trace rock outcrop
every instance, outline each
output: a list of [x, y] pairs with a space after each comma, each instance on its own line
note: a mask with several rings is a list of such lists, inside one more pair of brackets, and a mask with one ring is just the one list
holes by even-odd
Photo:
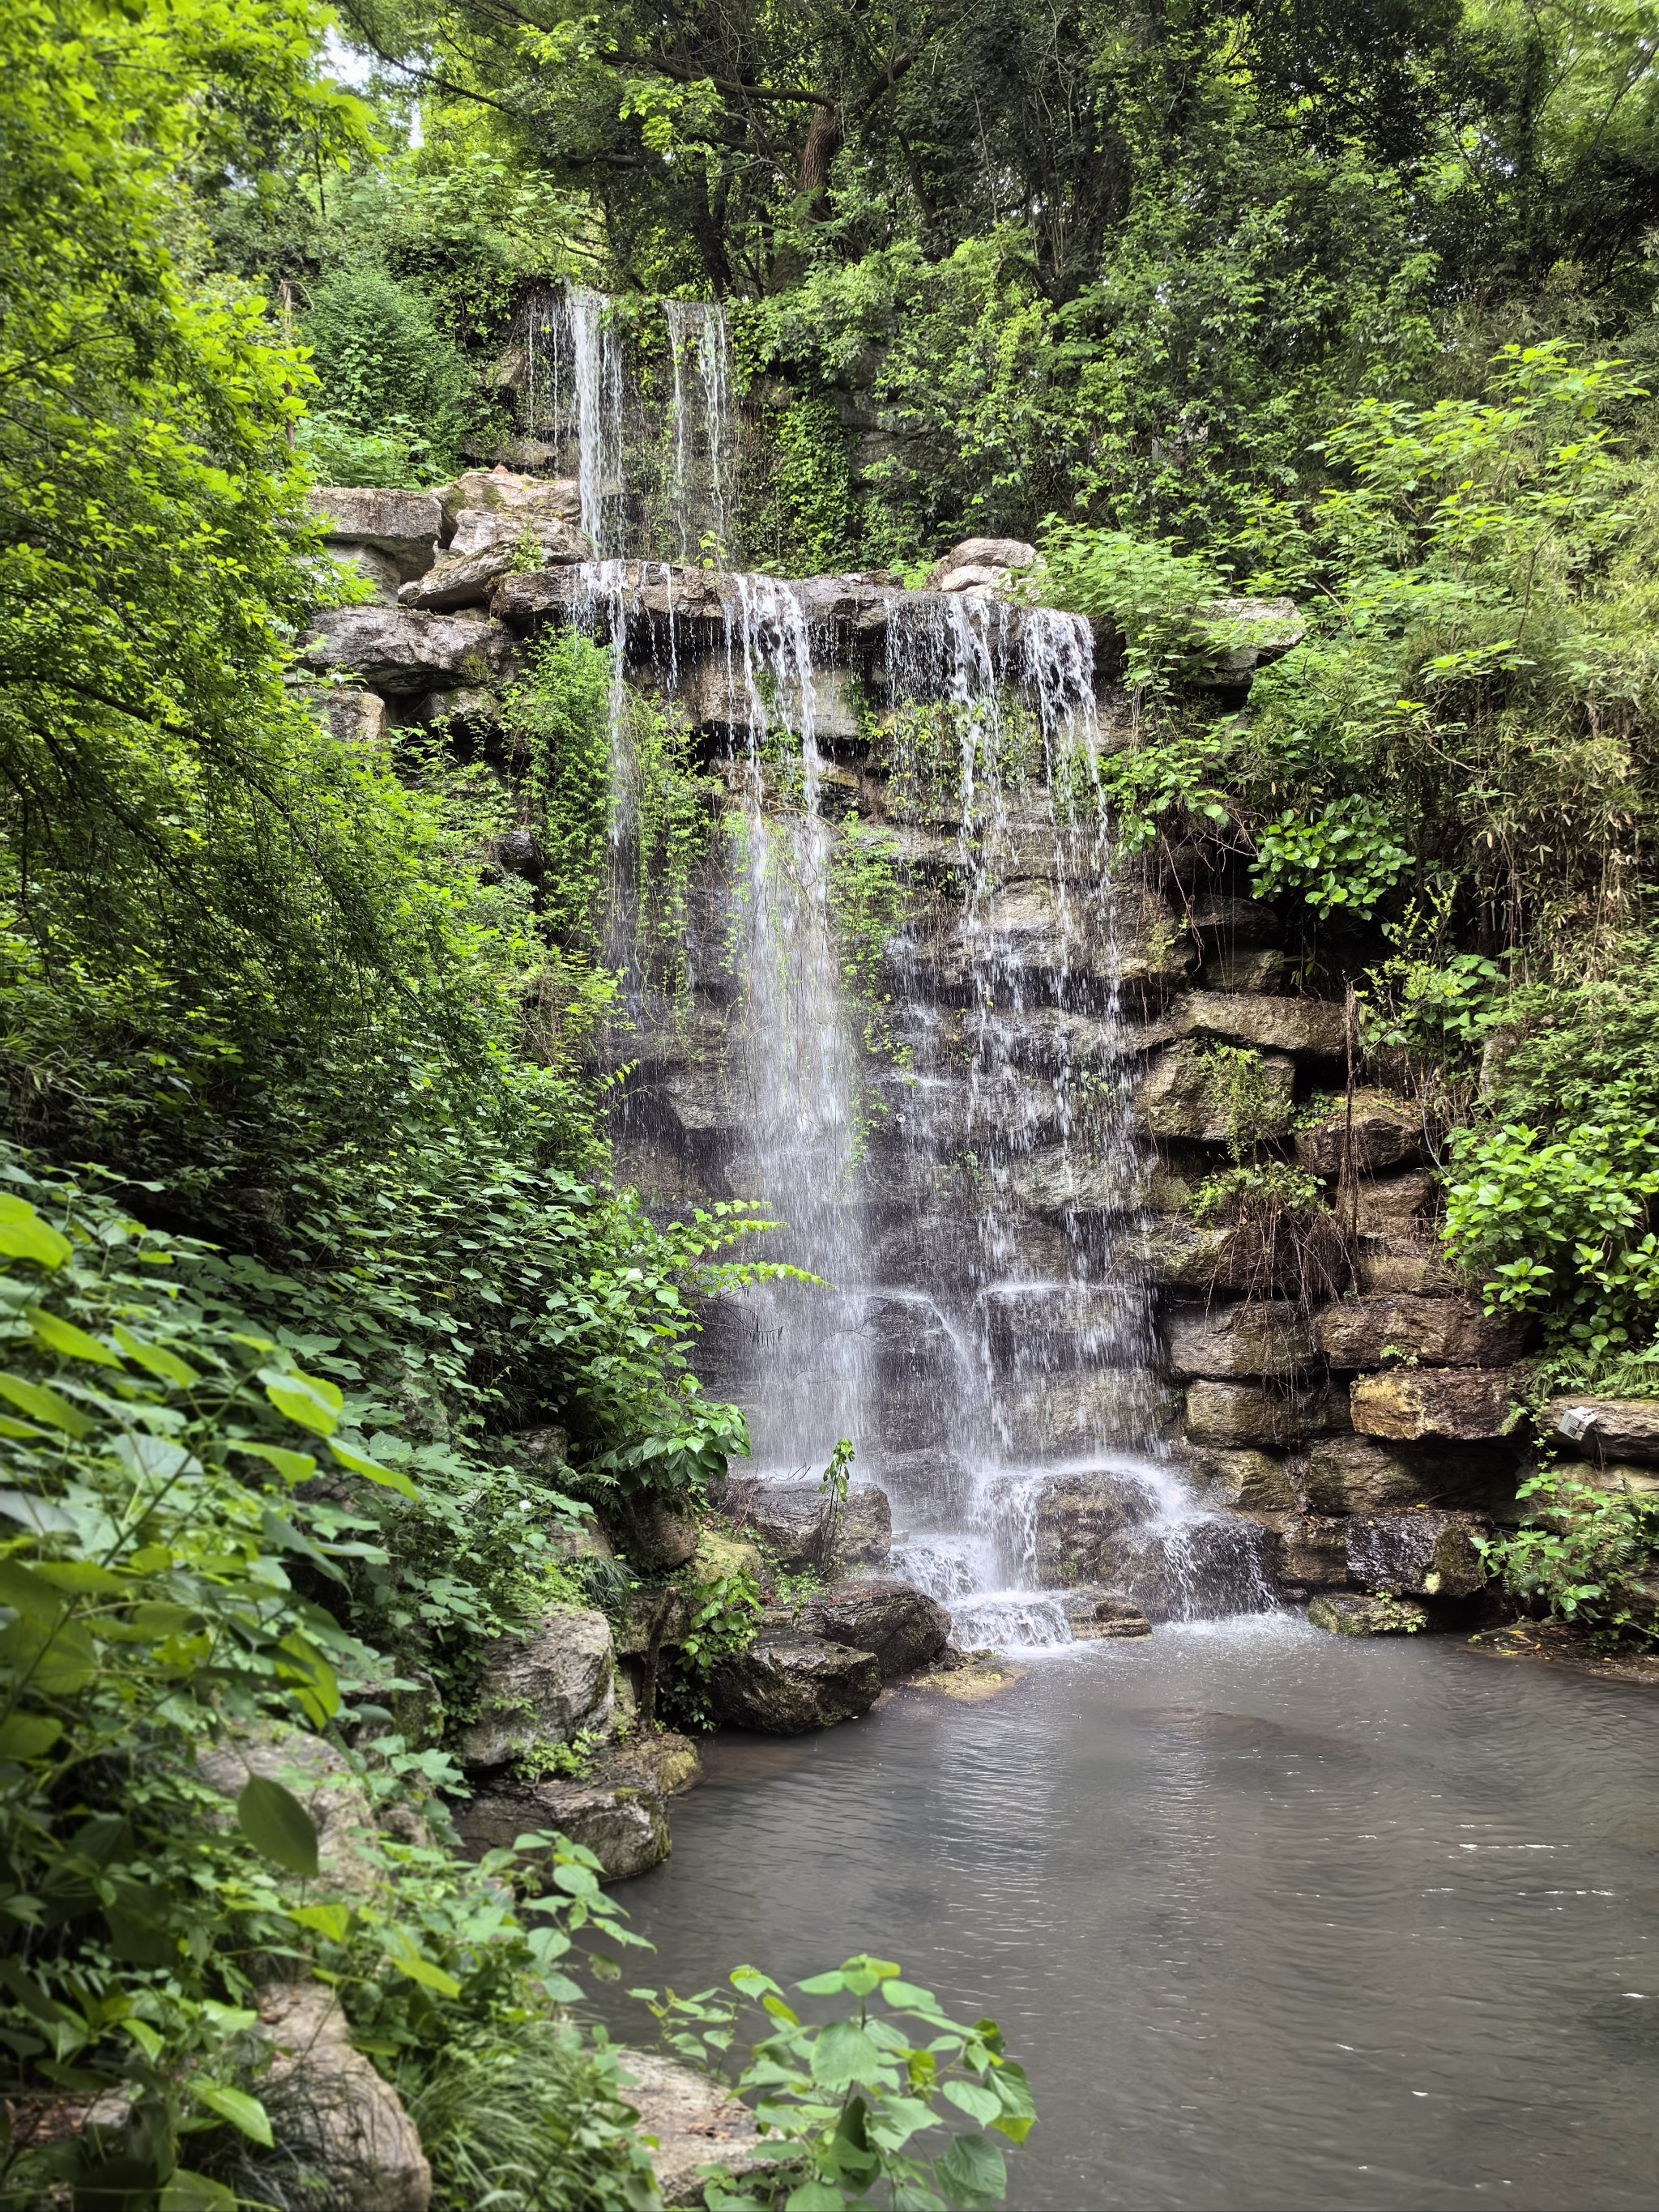
[[702, 2206], [710, 2169], [728, 2187], [758, 2178], [778, 2159], [778, 2151], [762, 2139], [754, 2114], [713, 2078], [664, 2053], [625, 2049], [617, 2053], [623, 2094], [638, 2113], [638, 2133], [650, 2145], [652, 2164], [665, 2206]]
[[710, 1700], [721, 1721], [763, 1733], [792, 1735], [862, 1717], [873, 1705], [882, 1689], [881, 1667], [873, 1654], [804, 1635], [769, 1634], [746, 1650], [719, 1663], [709, 1676]]
[[489, 1648], [478, 1693], [478, 1717], [463, 1731], [458, 1748], [463, 1763], [475, 1770], [502, 1767], [540, 1746], [568, 1743], [583, 1729], [602, 1730], [609, 1724], [614, 1706], [615, 1655], [611, 1629], [604, 1613], [590, 1611], [550, 1612], [529, 1633], [500, 1637]]
[[927, 1666], [944, 1650], [951, 1635], [951, 1617], [940, 1605], [908, 1583], [891, 1578], [845, 1581], [815, 1593], [793, 1613], [793, 1621], [805, 1635], [874, 1656], [883, 1683], [890, 1683]]

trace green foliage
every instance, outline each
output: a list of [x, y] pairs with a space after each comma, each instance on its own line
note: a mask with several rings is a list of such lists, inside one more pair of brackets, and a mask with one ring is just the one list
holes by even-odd
[[781, 416], [777, 434], [780, 457], [775, 476], [790, 562], [799, 574], [823, 573], [852, 565], [854, 556], [854, 495], [845, 434], [832, 406], [821, 398], [796, 399]]
[[611, 735], [612, 667], [610, 654], [578, 632], [566, 629], [544, 640], [535, 648], [528, 677], [504, 702], [502, 725], [527, 757], [530, 789], [538, 816], [537, 832], [547, 877], [544, 910], [550, 927], [568, 946], [591, 949], [598, 944], [607, 872], [611, 793]]
[[1320, 916], [1344, 908], [1360, 920], [1369, 920], [1382, 900], [1411, 865], [1411, 855], [1393, 836], [1387, 815], [1375, 802], [1351, 795], [1329, 801], [1310, 815], [1289, 809], [1257, 831], [1251, 884], [1257, 896], [1271, 900], [1291, 893], [1297, 895]]
[[1176, 553], [1171, 543], [1146, 543], [1126, 532], [1067, 525], [1050, 516], [1042, 538], [1041, 572], [1033, 581], [1047, 603], [1112, 623], [1121, 636], [1127, 680], [1137, 691], [1158, 696], [1166, 692], [1182, 668], [1202, 653], [1208, 631], [1205, 609], [1224, 591], [1221, 578], [1204, 556]]
[[842, 822], [830, 849], [828, 902], [843, 989], [861, 1018], [866, 1048], [895, 1060], [903, 1057], [888, 1024], [893, 994], [885, 968], [889, 945], [907, 918], [911, 902], [896, 839], [884, 826], [864, 824], [854, 811]]
[[1552, 1467], [1522, 1484], [1519, 1495], [1530, 1503], [1529, 1518], [1519, 1528], [1482, 1540], [1480, 1547], [1492, 1572], [1513, 1595], [1551, 1616], [1585, 1626], [1602, 1639], [1652, 1642], [1659, 1632], [1659, 1614], [1652, 1590], [1638, 1587], [1659, 1565], [1659, 1500], [1646, 1493], [1597, 1483], [1587, 1473]]
[[[803, 1996], [851, 2000], [836, 2016], [819, 2024], [802, 2018], [774, 1980], [748, 1966], [729, 1977], [737, 1996], [713, 1988], [690, 1997], [637, 1990], [661, 2021], [670, 2049], [714, 2071], [729, 2070], [735, 2089], [750, 2097], [766, 2136], [775, 2142], [795, 2212], [824, 2212], [883, 2190], [893, 2203], [924, 2209], [1000, 2203], [1007, 2193], [1003, 2142], [1022, 2143], [1036, 2119], [1024, 2073], [1005, 2052], [1001, 2033], [989, 2020], [966, 2027], [945, 2016], [932, 1993], [904, 1980], [897, 1965], [860, 1955], [797, 1985]], [[708, 2212], [763, 2212], [777, 2197], [763, 2182], [738, 2185], [715, 2178], [703, 2191]], [[767, 2015], [768, 2027], [739, 2067], [733, 2051], [739, 2019], [751, 2006]], [[935, 2130], [950, 2131], [940, 2146]]]
[[[400, 1851], [364, 1828], [349, 1848], [382, 1863], [390, 1887], [358, 1891], [325, 1856], [319, 1875], [317, 1827], [295, 1790], [315, 1778], [305, 1745], [313, 1731], [336, 1735], [336, 1769], [356, 1770], [367, 1800], [457, 1780], [446, 1761], [386, 1734], [357, 1754], [339, 1750], [338, 1729], [368, 1720], [387, 1667], [358, 1632], [375, 1623], [352, 1603], [351, 1569], [391, 1566], [386, 1516], [418, 1522], [444, 1474], [428, 1473], [419, 1489], [360, 1425], [337, 1389], [190, 1283], [191, 1247], [140, 1227], [103, 1202], [33, 1182], [13, 1164], [0, 1237], [13, 1256], [0, 1277], [0, 1456], [6, 1462], [0, 1498], [0, 1904], [11, 1924], [5, 2039], [14, 2111], [73, 2088], [126, 2083], [149, 2118], [155, 2185], [167, 2179], [179, 2130], [207, 2112], [269, 2144], [271, 2131], [256, 2095], [258, 2050], [246, 2001], [272, 1961], [319, 1965], [346, 1988], [352, 2009], [399, 2048], [422, 2048], [445, 2000], [477, 2012], [535, 1972], [563, 2000], [570, 1927], [612, 1918], [585, 1854], [564, 1853], [546, 1927], [534, 1931], [438, 1849]], [[230, 1809], [198, 1769], [198, 1756], [233, 1731], [293, 1747], [293, 1785], [256, 1773]], [[7, 2157], [28, 2149], [27, 2126], [15, 2130]], [[20, 1190], [59, 1202], [44, 1215]]]
[[1321, 1185], [1311, 1175], [1285, 1161], [1270, 1160], [1234, 1165], [1209, 1176], [1191, 1193], [1186, 1204], [1193, 1218], [1201, 1223], [1235, 1221], [1246, 1208], [1268, 1207], [1294, 1215], [1310, 1216], [1323, 1211], [1324, 1197]]
[[[439, 327], [430, 307], [414, 289], [382, 272], [372, 269], [334, 274], [313, 290], [303, 327], [319, 387], [318, 421], [310, 435], [318, 464], [349, 457], [352, 447], [329, 444], [345, 436], [389, 438], [400, 443], [403, 460], [415, 473], [401, 482], [441, 482], [454, 471], [469, 410], [469, 377], [464, 356]], [[332, 479], [356, 483], [356, 476]]]
[[1269, 1082], [1263, 1054], [1252, 1048], [1212, 1042], [1200, 1048], [1198, 1056], [1209, 1094], [1222, 1110], [1229, 1150], [1237, 1166], [1242, 1164], [1248, 1155], [1284, 1133], [1289, 1111]]

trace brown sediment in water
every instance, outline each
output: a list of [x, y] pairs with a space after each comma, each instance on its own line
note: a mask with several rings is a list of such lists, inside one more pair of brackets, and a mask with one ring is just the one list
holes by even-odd
[[1587, 1632], [1561, 1623], [1520, 1622], [1471, 1636], [1465, 1648], [1477, 1656], [1548, 1665], [1586, 1678], [1635, 1686], [1659, 1688], [1659, 1650], [1607, 1651], [1597, 1648]]

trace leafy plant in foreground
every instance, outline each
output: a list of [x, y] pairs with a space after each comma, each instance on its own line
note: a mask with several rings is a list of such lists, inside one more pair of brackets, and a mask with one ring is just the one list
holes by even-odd
[[[752, 2106], [787, 2178], [781, 2198], [786, 2212], [836, 2212], [849, 2201], [868, 2199], [902, 2212], [938, 2212], [945, 2205], [975, 2209], [1004, 2200], [1007, 2173], [999, 2138], [1022, 2143], [1036, 2119], [1024, 2069], [1005, 2054], [1000, 2030], [988, 2019], [967, 2027], [946, 2017], [932, 1992], [903, 1980], [899, 1966], [861, 1954], [796, 1985], [803, 1996], [852, 1999], [844, 2014], [819, 2024], [806, 2021], [788, 2003], [779, 1984], [751, 1967], [738, 1968], [729, 1978], [736, 1996], [713, 1988], [690, 1997], [636, 1990], [661, 2022], [669, 2046], [698, 2065], [727, 2075]], [[752, 2181], [741, 2188], [715, 2178], [703, 2192], [708, 2212], [767, 2212], [781, 2192]], [[744, 2008], [759, 2007], [771, 2024], [734, 2072], [732, 2053]]]

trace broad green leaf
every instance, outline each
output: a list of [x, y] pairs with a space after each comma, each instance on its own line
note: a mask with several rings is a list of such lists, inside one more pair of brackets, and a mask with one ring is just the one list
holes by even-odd
[[933, 1992], [902, 1979], [886, 1981], [883, 1985], [881, 1993], [887, 2002], [896, 2007], [917, 2009], [934, 2014], [939, 2012], [939, 2002]]
[[0, 1603], [28, 1619], [55, 1622], [65, 1610], [59, 1591], [36, 1570], [16, 1559], [0, 1560]]
[[330, 1453], [339, 1464], [376, 1485], [392, 1489], [412, 1502], [418, 1502], [418, 1493], [410, 1479], [398, 1471], [386, 1468], [368, 1456], [331, 1437], [329, 1443]]
[[796, 1985], [800, 1993], [814, 1996], [843, 1994], [847, 1986], [843, 1975], [839, 1970], [830, 1970], [802, 1981]]
[[270, 1404], [287, 1419], [319, 1436], [329, 1437], [337, 1425], [343, 1401], [342, 1393], [333, 1382], [295, 1370], [292, 1372], [262, 1368], [258, 1376]]
[[843, 2212], [847, 2201], [840, 2189], [824, 2181], [812, 2179], [797, 2186], [786, 2199], [786, 2212]]
[[821, 2030], [814, 2043], [811, 2062], [812, 2077], [827, 2087], [836, 2088], [858, 2084], [875, 2084], [878, 2080], [882, 2063], [879, 2051], [868, 2034], [854, 2021], [833, 2021]]
[[185, 2085], [201, 2104], [263, 2147], [272, 2148], [275, 2144], [270, 2121], [262, 2103], [244, 2091], [202, 2077], [194, 2077]]
[[389, 1963], [411, 1980], [452, 1999], [460, 1995], [461, 1985], [454, 1978], [426, 1960], [405, 1940], [388, 1954]]
[[0, 1721], [0, 1759], [27, 1759], [41, 1757], [50, 1751], [63, 1733], [63, 1723], [49, 1717], [16, 1712]]
[[137, 1364], [154, 1376], [186, 1389], [197, 1385], [201, 1378], [196, 1371], [174, 1353], [140, 1338], [118, 1322], [112, 1332], [123, 1352]]
[[41, 1219], [33, 1206], [11, 1193], [0, 1193], [0, 1256], [29, 1260], [53, 1271], [71, 1256], [72, 1248], [68, 1239]]
[[989, 2124], [998, 2118], [1003, 2111], [1002, 2102], [994, 2090], [979, 2084], [952, 2079], [943, 2084], [942, 2093], [945, 2100], [963, 2111], [981, 2125]]
[[0, 1436], [18, 1440], [27, 1440], [39, 1437], [43, 1432], [37, 1425], [20, 1421], [9, 1416], [0, 1416]]
[[237, 2201], [232, 2191], [222, 2184], [179, 2166], [162, 2189], [159, 2200], [159, 2212], [236, 2212]]
[[317, 1462], [311, 1455], [261, 1443], [236, 1439], [231, 1449], [268, 1463], [291, 1485], [302, 1480], [315, 1474]]
[[0, 1371], [0, 1395], [33, 1420], [78, 1438], [88, 1433], [94, 1424], [52, 1389], [9, 1372]]
[[321, 1728], [339, 1711], [341, 1700], [337, 1677], [328, 1662], [307, 1639], [295, 1631], [283, 1639], [277, 1647], [288, 1663], [278, 1664], [278, 1676], [296, 1685], [295, 1695], [315, 1727]]
[[87, 1687], [97, 1673], [97, 1654], [90, 1637], [79, 1622], [66, 1618], [53, 1625], [37, 1619], [19, 1618], [0, 1632], [0, 1664], [14, 1669], [38, 1695], [51, 1698], [73, 1697]]
[[42, 1308], [29, 1309], [25, 1316], [38, 1342], [64, 1357], [118, 1368], [122, 1364], [119, 1358], [95, 1338], [67, 1320]]
[[237, 1799], [237, 1823], [256, 1849], [274, 1863], [306, 1879], [316, 1876], [319, 1866], [317, 1831], [308, 1812], [295, 1796], [280, 1784], [264, 1777], [252, 1775]]
[[1000, 2201], [1006, 2193], [1006, 2168], [1000, 2149], [982, 2135], [959, 2135], [934, 2165], [935, 2173], [948, 2196], [962, 2198], [970, 2203]]
[[0, 1490], [0, 1513], [40, 1534], [71, 1534], [77, 1527], [74, 1516], [58, 1504], [29, 1493], [12, 1489]]
[[129, 1580], [112, 1570], [89, 1561], [42, 1561], [36, 1563], [33, 1571], [40, 1579], [59, 1590], [76, 1595], [90, 1594], [112, 1595], [130, 1595], [132, 1586]]

